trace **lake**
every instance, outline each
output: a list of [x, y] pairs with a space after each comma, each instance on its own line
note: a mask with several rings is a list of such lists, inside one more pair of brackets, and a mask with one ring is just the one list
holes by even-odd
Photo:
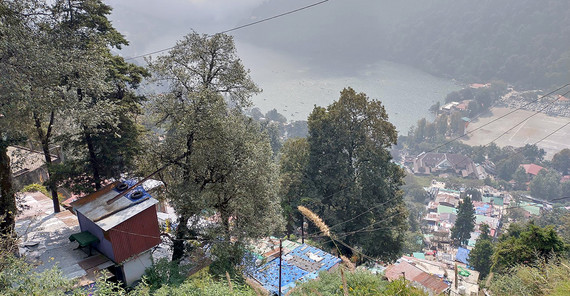
[[[306, 120], [315, 105], [322, 106], [327, 106], [339, 98], [340, 92], [343, 88], [350, 86], [358, 92], [364, 92], [372, 99], [380, 100], [387, 110], [390, 122], [394, 123], [400, 134], [406, 134], [410, 127], [416, 123], [421, 117], [433, 118], [428, 109], [436, 101], [442, 102], [447, 94], [453, 91], [461, 89], [460, 85], [451, 80], [437, 77], [411, 67], [385, 61], [371, 64], [362, 69], [342, 71], [337, 69], [334, 73], [312, 65], [310, 60], [301, 60], [269, 50], [257, 47], [244, 43], [236, 42], [238, 53], [245, 66], [251, 70], [250, 77], [264, 90], [261, 94], [254, 96], [252, 100], [255, 106], [260, 108], [263, 113], [274, 108], [284, 115], [289, 121], [300, 120]], [[331, 60], [331, 68], [336, 63]]]

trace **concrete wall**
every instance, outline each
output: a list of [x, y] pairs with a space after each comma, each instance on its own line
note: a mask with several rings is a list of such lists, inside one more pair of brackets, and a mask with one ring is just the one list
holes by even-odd
[[136, 281], [140, 280], [146, 269], [152, 265], [152, 257], [151, 252], [149, 249], [148, 251], [133, 257], [123, 263], [122, 267], [124, 276], [125, 276], [126, 285], [129, 286], [133, 285]]

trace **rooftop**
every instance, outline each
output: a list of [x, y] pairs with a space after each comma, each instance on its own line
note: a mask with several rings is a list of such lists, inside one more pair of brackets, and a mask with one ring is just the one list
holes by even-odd
[[522, 164], [520, 165], [524, 168], [526, 173], [529, 174], [536, 175], [543, 169], [544, 169], [543, 167], [535, 164]]
[[16, 220], [16, 231], [20, 239], [19, 248], [20, 254], [26, 256], [27, 260], [37, 265], [36, 271], [41, 272], [57, 265], [61, 269], [63, 276], [69, 279], [78, 279], [80, 285], [85, 285], [95, 281], [95, 272], [105, 269], [113, 264], [109, 259], [93, 250], [92, 256], [88, 256], [86, 252], [77, 248], [77, 243], [69, 242], [69, 235], [80, 232], [79, 224], [76, 216], [69, 211], [64, 211], [54, 214], [52, 200], [37, 191], [36, 193], [25, 193], [19, 204], [25, 207], [19, 214]]
[[[45, 165], [45, 160], [43, 152], [35, 151], [25, 147], [17, 146], [9, 146], [7, 153], [11, 159], [12, 171], [14, 177], [33, 171]], [[56, 162], [58, 158], [56, 155], [52, 155], [52, 161]]]
[[[294, 287], [297, 281], [302, 281], [317, 278], [320, 271], [329, 270], [337, 265], [341, 260], [332, 255], [317, 248], [304, 244], [295, 248], [282, 257], [281, 270], [281, 292], [286, 294], [288, 290]], [[252, 276], [256, 280], [267, 290], [273, 293], [278, 293], [279, 288], [279, 258], [277, 258], [261, 266], [254, 271]]]
[[[149, 187], [139, 186], [113, 202], [108, 203], [126, 189], [119, 190], [122, 183], [130, 188], [137, 183], [135, 180], [128, 180], [123, 183], [115, 182], [107, 186], [100, 190], [85, 197], [72, 202], [71, 205], [74, 209], [96, 224], [102, 229], [106, 231], [116, 226], [139, 213], [158, 203], [158, 201], [150, 196], [146, 190], [150, 190]], [[152, 183], [156, 186], [161, 185]]]

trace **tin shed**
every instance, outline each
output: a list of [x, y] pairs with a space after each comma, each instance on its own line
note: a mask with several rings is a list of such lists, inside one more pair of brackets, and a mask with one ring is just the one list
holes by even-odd
[[100, 240], [92, 246], [113, 261], [117, 265], [111, 271], [128, 286], [141, 277], [146, 267], [150, 266], [152, 261], [150, 250], [161, 242], [156, 209], [157, 200], [151, 197], [147, 190], [151, 189], [143, 185], [133, 189], [120, 198], [115, 199], [120, 193], [136, 184], [136, 180], [129, 180], [122, 182], [115, 182], [94, 193], [76, 201], [71, 204], [78, 217], [81, 232], [87, 231]]

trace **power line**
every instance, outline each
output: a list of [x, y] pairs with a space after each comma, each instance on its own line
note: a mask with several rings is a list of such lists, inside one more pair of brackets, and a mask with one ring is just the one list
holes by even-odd
[[[323, 0], [318, 2], [308, 5], [276, 15], [242, 25], [225, 30], [218, 33], [219, 34], [224, 34], [241, 29], [262, 23], [271, 20], [275, 19], [307, 9], [323, 4], [330, 0]], [[176, 46], [172, 46], [167, 48], [162, 49], [148, 53], [124, 59], [125, 60], [131, 60], [136, 59], [147, 56], [163, 52], [173, 49]]]
[[[561, 99], [560, 97], [547, 104], [545, 107], [544, 107], [527, 117], [504, 132], [483, 146], [487, 146], [496, 141], [500, 138], [505, 135], [512, 130], [532, 117], [540, 113]], [[548, 94], [543, 96], [512, 111], [500, 117], [485, 124], [480, 127], [469, 132], [469, 134], [484, 127], [504, 117], [513, 113], [530, 104], [539, 100], [544, 97], [553, 93], [569, 85], [567, 84], [553, 91]], [[437, 149], [450, 143], [455, 140], [468, 134], [467, 132], [462, 136], [458, 137], [439, 146], [427, 152], [428, 153], [432, 152]], [[464, 156], [462, 160], [456, 163], [456, 166], [464, 162], [470, 158], [468, 156]], [[546, 137], [548, 137], [562, 128], [567, 125], [565, 125], [551, 133]], [[513, 155], [508, 157], [508, 159], [522, 152], [521, 150]], [[532, 144], [535, 145], [545, 139], [544, 138]], [[568, 91], [561, 96], [567, 95], [570, 91]]]
[[429, 153], [435, 151], [442, 147], [446, 146], [451, 143], [466, 136], [475, 132], [511, 114], [517, 111], [521, 110], [525, 107], [542, 99], [570, 85], [570, 83], [568, 83], [546, 94], [541, 96], [534, 100], [499, 117], [479, 127], [454, 138], [426, 152]]

